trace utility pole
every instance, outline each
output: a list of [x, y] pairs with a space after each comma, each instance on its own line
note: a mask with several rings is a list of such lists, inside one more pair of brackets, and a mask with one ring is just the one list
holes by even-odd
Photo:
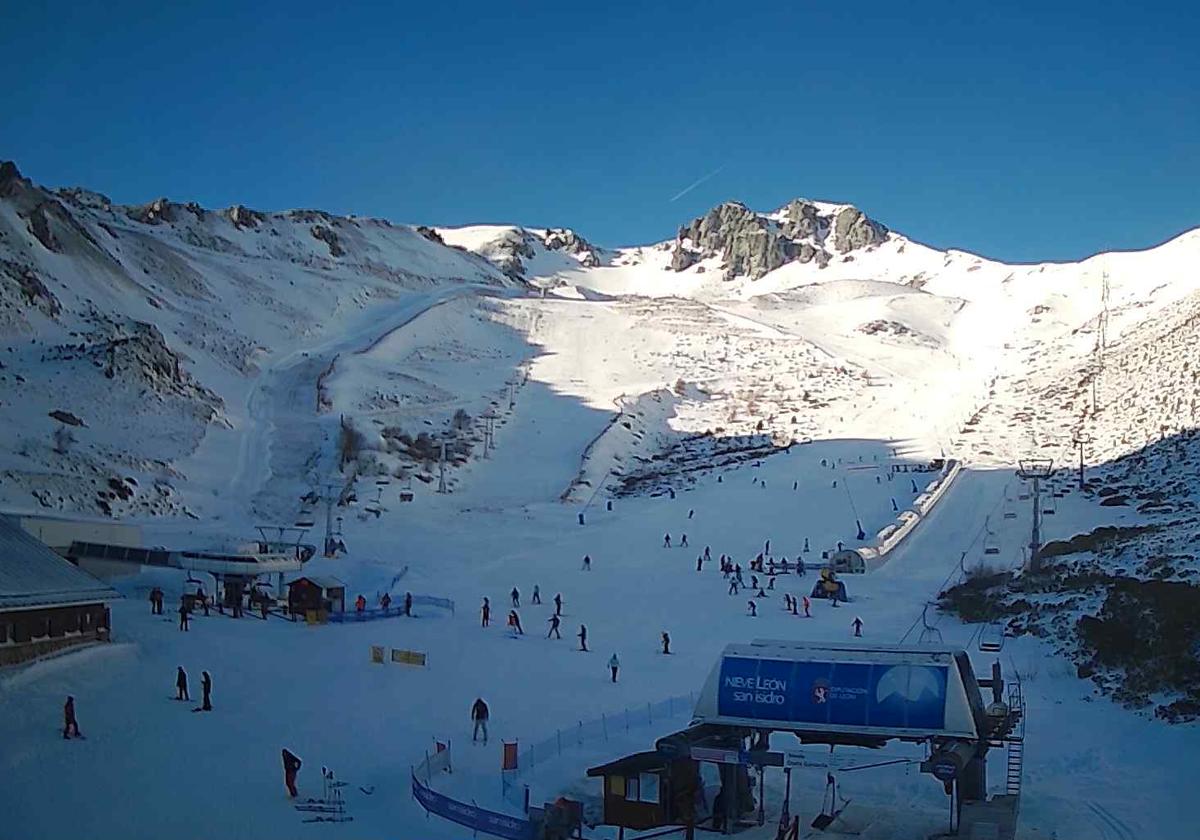
[[445, 466], [447, 451], [447, 443], [444, 437], [440, 442], [439, 467], [439, 480], [437, 492], [441, 494], [447, 493], [447, 489], [445, 477]]
[[510, 411], [513, 409], [515, 404], [515, 388], [517, 383], [515, 378], [509, 378], [506, 382], [509, 392], [509, 403], [508, 407]]
[[1079, 450], [1079, 474], [1078, 483], [1081, 490], [1084, 488], [1085, 478], [1084, 455], [1084, 447], [1092, 442], [1091, 436], [1086, 436], [1081, 432], [1075, 436], [1072, 442]]
[[1029, 548], [1030, 554], [1029, 565], [1030, 571], [1037, 572], [1040, 568], [1039, 552], [1041, 545], [1041, 522], [1040, 481], [1049, 477], [1052, 473], [1053, 463], [1051, 459], [1031, 459], [1019, 461], [1018, 476], [1026, 480], [1032, 480], [1032, 498], [1033, 502], [1031, 539]]

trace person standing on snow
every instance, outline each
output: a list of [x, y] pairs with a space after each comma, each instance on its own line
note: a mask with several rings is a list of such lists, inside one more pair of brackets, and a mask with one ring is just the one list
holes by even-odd
[[176, 685], [177, 689], [177, 700], [189, 700], [188, 686], [188, 682], [186, 673], [182, 666], [178, 666], [177, 671]]
[[360, 593], [355, 600], [355, 606], [356, 612], [361, 614], [365, 611], [366, 605], [366, 601], [365, 597]]
[[731, 595], [737, 595], [738, 591], [738, 583], [736, 579], [731, 579], [730, 582], [728, 594]]
[[664, 630], [661, 635], [662, 649], [662, 653], [666, 655], [670, 654], [670, 635]]
[[608, 666], [611, 673], [611, 682], [616, 684], [618, 676], [618, 672], [620, 665], [617, 655], [614, 653], [608, 662]]
[[752, 574], [751, 577], [751, 588], [756, 590], [760, 588], [759, 583], [757, 576]]
[[698, 556], [696, 567], [696, 572], [701, 572], [703, 569], [703, 562], [704, 558], [702, 556]]
[[561, 639], [559, 628], [560, 626], [560, 620], [557, 614], [551, 616], [548, 620], [550, 624], [550, 630], [548, 631], [547, 638], [551, 638], [553, 636], [554, 638]]
[[770, 555], [770, 539], [766, 539], [764, 546], [763, 555]]
[[703, 557], [704, 561], [711, 561], [710, 547], [706, 545], [704, 551]]
[[490, 623], [490, 603], [488, 598], [484, 597], [481, 609], [481, 626], [484, 628], [488, 627]]
[[562, 598], [561, 593], [557, 593], [554, 597], [553, 601], [555, 605], [555, 616], [562, 616]]
[[285, 785], [291, 798], [295, 798], [299, 795], [296, 786], [296, 780], [298, 772], [302, 766], [302, 762], [297, 756], [287, 749], [282, 749], [282, 758], [285, 776]]
[[671, 538], [668, 532], [664, 537], [664, 543], [663, 548], [671, 548]]
[[756, 605], [754, 601], [750, 600], [748, 603], [748, 614], [752, 617], [757, 617], [757, 612]]
[[580, 641], [580, 652], [588, 652], [587, 643], [587, 629], [585, 625], [581, 624], [579, 633], [577, 634]]
[[518, 589], [515, 586], [510, 593], [511, 600], [511, 604], [513, 608], [520, 608], [520, 594]]
[[212, 711], [211, 699], [212, 681], [210, 674], [205, 669], [202, 673], [202, 702], [201, 711]]
[[688, 543], [687, 534], [685, 533], [681, 535], [680, 547], [688, 547]]
[[486, 703], [481, 698], [477, 698], [472, 707], [471, 712], [471, 718], [473, 722], [473, 743], [477, 741], [480, 733], [482, 732], [483, 742], [486, 745], [488, 741], [488, 722], [490, 715], [489, 709]]
[[531, 600], [531, 604], [535, 605], [539, 605], [542, 603], [540, 595], [540, 590], [539, 586], [535, 584], [533, 588]]
[[856, 617], [852, 623], [854, 629], [854, 633], [855, 637], [862, 637], [862, 629], [863, 623], [860, 617]]
[[769, 577], [768, 581], [767, 590], [773, 591], [775, 587], [775, 577]]
[[809, 596], [803, 594], [802, 598], [803, 604], [804, 614], [806, 618], [811, 618], [810, 608], [811, 602]]
[[736, 579], [739, 586], [745, 586], [741, 569], [740, 564], [735, 564], [734, 570]]
[[583, 558], [582, 565], [582, 570], [587, 571], [591, 571], [591, 559], [589, 554], [585, 554]]
[[64, 706], [64, 722], [63, 739], [69, 739], [73, 731], [74, 737], [82, 737], [78, 725], [76, 717], [74, 700], [73, 696], [67, 696]]
[[180, 616], [179, 623], [179, 629], [182, 631], [188, 631], [189, 627], [189, 612], [186, 603], [181, 598], [181, 603], [178, 611]]
[[509, 616], [509, 625], [515, 634], [524, 635], [523, 629], [521, 625], [518, 613], [515, 610], [511, 610]]
[[411, 613], [413, 598], [411, 592], [406, 592], [404, 600], [404, 615], [408, 617], [412, 617], [412, 611]]
[[385, 592], [380, 600], [380, 604], [382, 608], [385, 613], [389, 610], [391, 602], [391, 598], [390, 593]]

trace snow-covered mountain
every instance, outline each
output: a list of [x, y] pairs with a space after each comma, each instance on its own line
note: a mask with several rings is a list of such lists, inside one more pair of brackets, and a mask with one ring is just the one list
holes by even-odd
[[[431, 481], [436, 433], [454, 429], [452, 484], [483, 441], [481, 415], [530, 380], [615, 422], [595, 433], [628, 439], [592, 441], [580, 471], [550, 495], [591, 493], [599, 480], [645, 488], [645, 466], [689, 436], [759, 436], [765, 442], [840, 436], [897, 440], [913, 452], [957, 454], [992, 464], [1011, 464], [1032, 450], [1067, 456], [1075, 433], [1090, 428], [1095, 460], [1117, 458], [1145, 441], [1127, 429], [1150, 412], [1158, 429], [1180, 429], [1191, 423], [1192, 400], [1116, 399], [1125, 387], [1110, 365], [1096, 380], [1111, 405], [1092, 418], [1085, 405], [1102, 320], [1108, 354], [1132, 342], [1155, 343], [1159, 324], [1190, 322], [1199, 292], [1200, 230], [1148, 251], [1101, 255], [1078, 263], [1011, 265], [919, 244], [848, 205], [797, 199], [770, 213], [728, 202], [683, 225], [673, 240], [640, 247], [601, 249], [570, 229], [490, 225], [434, 229], [307, 211], [264, 213], [237, 206], [219, 211], [163, 200], [126, 208], [84, 189], [40, 189], [7, 163], [0, 171], [0, 327], [5, 337], [0, 418], [19, 433], [2, 455], [3, 499], [8, 505], [100, 512], [178, 513], [214, 496], [287, 497], [328, 467], [342, 427], [354, 429], [365, 451], [363, 469]], [[1186, 353], [1162, 358], [1152, 374], [1175, 383], [1190, 382]], [[68, 412], [85, 425], [62, 429], [54, 411]]]

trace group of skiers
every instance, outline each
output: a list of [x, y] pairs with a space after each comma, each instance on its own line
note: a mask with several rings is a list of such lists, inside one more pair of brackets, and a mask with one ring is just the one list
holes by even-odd
[[[413, 597], [411, 592], [406, 592], [402, 604], [401, 610], [399, 614], [408, 617], [412, 617], [412, 613]], [[392, 603], [392, 598], [389, 592], [384, 592], [379, 599], [379, 606], [385, 615], [389, 614]], [[367, 601], [364, 595], [360, 593], [355, 600], [355, 609], [356, 613], [361, 614], [365, 613], [367, 606]]]

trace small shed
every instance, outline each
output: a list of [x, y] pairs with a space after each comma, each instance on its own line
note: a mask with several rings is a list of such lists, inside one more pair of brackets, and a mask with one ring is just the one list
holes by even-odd
[[862, 574], [866, 572], [866, 565], [863, 556], [857, 551], [853, 549], [843, 549], [832, 553], [829, 559], [830, 566], [835, 572], [845, 574]]
[[633, 754], [587, 770], [588, 777], [602, 777], [604, 781], [603, 806], [603, 824], [638, 830], [670, 825], [694, 825], [697, 819], [695, 804], [700, 785], [698, 764], [689, 758], [673, 759], [654, 751]]
[[305, 615], [311, 611], [329, 613], [345, 611], [345, 584], [335, 577], [300, 577], [288, 583], [288, 610], [291, 615]]

